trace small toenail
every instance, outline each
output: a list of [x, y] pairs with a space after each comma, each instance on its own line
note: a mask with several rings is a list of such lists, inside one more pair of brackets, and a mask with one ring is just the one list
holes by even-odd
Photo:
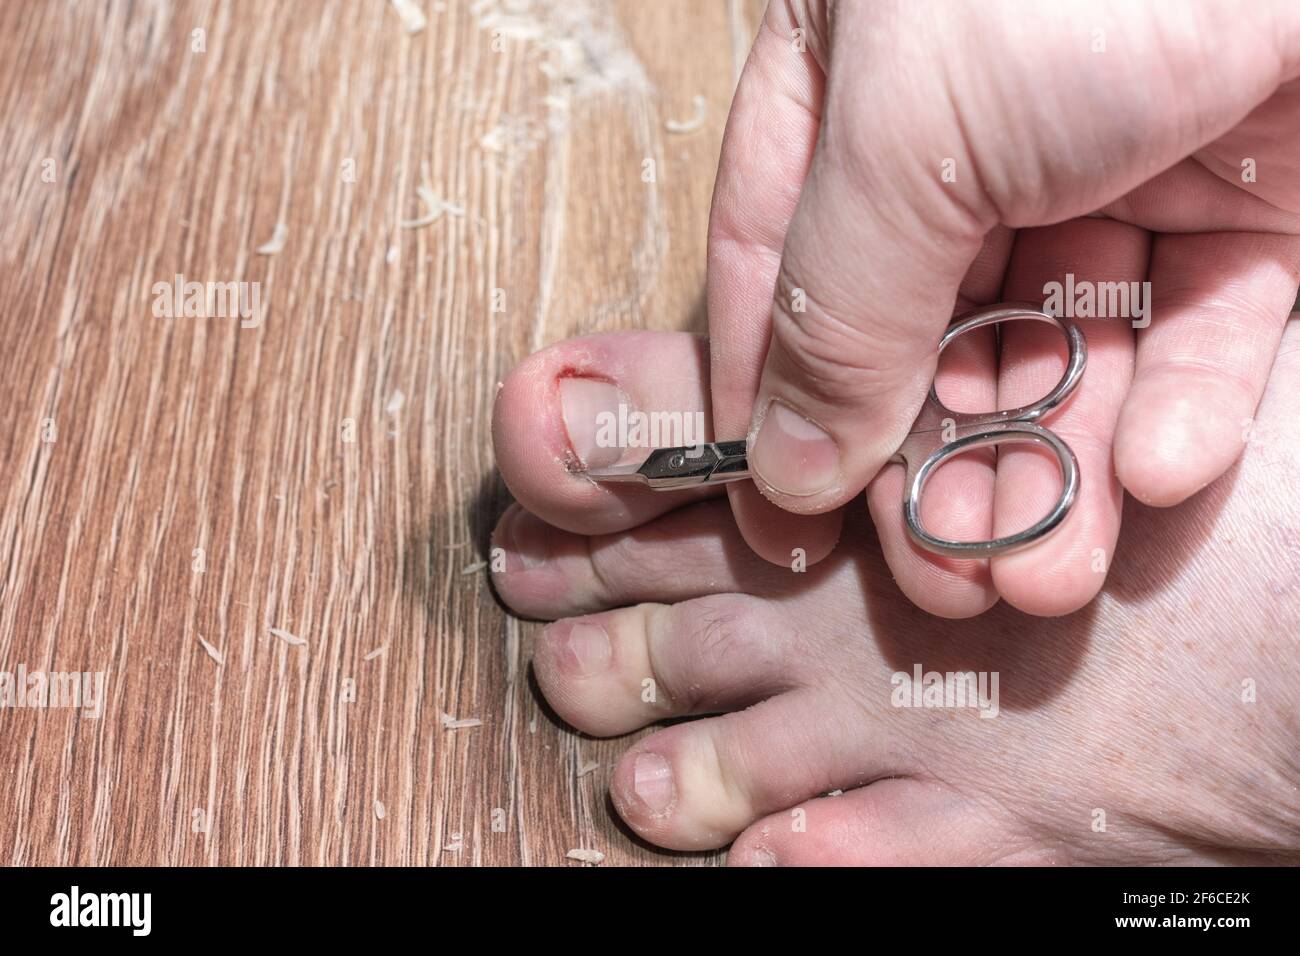
[[557, 638], [555, 643], [556, 657], [561, 670], [570, 676], [584, 677], [603, 672], [608, 668], [612, 655], [612, 647], [607, 631], [597, 623], [577, 622], [572, 625], [566, 634]]
[[765, 847], [757, 847], [747, 856], [742, 858], [741, 862], [743, 866], [756, 867], [776, 867], [778, 864], [775, 854], [770, 850]]
[[610, 436], [617, 436], [618, 430], [609, 426], [625, 418], [634, 410], [626, 393], [612, 383], [596, 379], [565, 377], [558, 382], [562, 415], [571, 450], [586, 468], [598, 468], [613, 465], [623, 457], [624, 451]]
[[633, 770], [633, 788], [636, 795], [656, 816], [666, 815], [675, 801], [676, 794], [671, 768], [667, 760], [658, 754], [650, 753], [642, 753], [635, 758]]
[[505, 547], [505, 570], [509, 572], [530, 570], [544, 564], [549, 552], [545, 526], [537, 519], [517, 508], [513, 515], [502, 528], [502, 536]]

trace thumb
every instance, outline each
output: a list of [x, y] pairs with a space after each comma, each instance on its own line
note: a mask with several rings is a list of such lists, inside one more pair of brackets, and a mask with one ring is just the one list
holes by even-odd
[[[993, 222], [980, 220], [944, 195], [940, 166], [916, 161], [917, 152], [935, 153], [928, 144], [948, 139], [933, 118], [891, 115], [889, 90], [874, 85], [871, 101], [829, 91], [820, 140], [786, 236], [772, 304], [771, 337], [749, 431], [749, 463], [762, 491], [782, 508], [803, 513], [824, 512], [853, 498], [899, 448], [925, 397], [937, 363], [937, 342], [951, 317], [960, 284]], [[860, 118], [837, 115], [849, 110], [873, 117], [871, 129], [862, 131]]]

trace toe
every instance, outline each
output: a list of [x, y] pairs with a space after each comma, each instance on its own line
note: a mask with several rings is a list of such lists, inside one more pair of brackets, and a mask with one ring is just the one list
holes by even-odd
[[738, 713], [674, 726], [642, 740], [620, 762], [611, 781], [612, 798], [620, 815], [643, 839], [673, 849], [700, 849], [724, 846], [757, 818], [834, 788], [859, 786], [874, 779], [906, 772], [889, 746], [882, 728], [863, 727], [863, 714], [855, 709], [836, 706], [825, 689], [791, 691]]
[[1044, 864], [1051, 862], [1050, 854], [1040, 850], [997, 815], [986, 811], [941, 784], [907, 779], [892, 779], [834, 796], [821, 797], [764, 818], [745, 830], [735, 841], [728, 854], [728, 866], [965, 866], [1004, 863]]
[[743, 595], [720, 595], [672, 605], [648, 604], [555, 623], [541, 632], [534, 653], [534, 669], [543, 695], [560, 716], [579, 730], [599, 736], [619, 735], [665, 718], [730, 710], [749, 705], [795, 686], [805, 665], [790, 630], [770, 604]]
[[717, 495], [721, 485], [679, 492], [660, 492], [629, 484], [600, 484], [581, 474], [583, 467], [602, 467], [642, 457], [647, 447], [697, 443], [712, 438], [698, 433], [708, 428], [707, 355], [704, 339], [685, 333], [631, 332], [588, 336], [566, 341], [528, 357], [509, 377], [499, 391], [494, 408], [493, 437], [499, 468], [510, 490], [523, 505], [549, 523], [582, 534], [604, 533], [636, 526], [687, 501]]
[[570, 533], [549, 525], [515, 504], [502, 516], [493, 535], [492, 561], [493, 583], [504, 602], [518, 614], [547, 620], [647, 602], [673, 603], [711, 594], [742, 591], [772, 595], [797, 584], [793, 572], [764, 562], [748, 548], [737, 529], [725, 498], [690, 505], [626, 532], [590, 537]]

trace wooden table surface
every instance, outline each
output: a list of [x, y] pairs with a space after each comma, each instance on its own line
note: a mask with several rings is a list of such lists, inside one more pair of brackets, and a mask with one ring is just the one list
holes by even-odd
[[[532, 626], [503, 614], [482, 568], [489, 530], [510, 499], [494, 470], [488, 423], [496, 384], [530, 351], [581, 332], [645, 327], [702, 329], [706, 215], [722, 129], [735, 78], [761, 14], [762, 1], [411, 0], [428, 19], [415, 34], [386, 0], [80, 0], [0, 3], [0, 671], [104, 673], [101, 710], [33, 706], [0, 708], [0, 862], [8, 864], [565, 864], [568, 849], [601, 850], [606, 864], [714, 864], [719, 855], [664, 854], [635, 841], [615, 822], [606, 793], [610, 768], [631, 740], [594, 741], [570, 732], [543, 708], [528, 675]], [[239, 283], [256, 309], [230, 316], [206, 283]], [[186, 315], [187, 283], [206, 284]]]

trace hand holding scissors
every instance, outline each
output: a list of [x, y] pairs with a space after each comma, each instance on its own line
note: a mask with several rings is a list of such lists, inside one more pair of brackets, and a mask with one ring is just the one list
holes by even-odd
[[[961, 413], [948, 409], [939, 399], [932, 383], [925, 405], [893, 459], [906, 467], [902, 518], [911, 537], [919, 546], [936, 553], [956, 557], [981, 558], [1008, 553], [1034, 544], [1059, 528], [1075, 502], [1080, 482], [1078, 463], [1067, 443], [1039, 423], [1067, 400], [1083, 376], [1087, 358], [1086, 340], [1075, 324], [1028, 306], [1002, 304], [954, 320], [939, 342], [940, 353], [959, 336], [976, 329], [1016, 320], [1044, 321], [1057, 327], [1066, 338], [1068, 354], [1065, 372], [1055, 387], [1036, 402], [1013, 409], [979, 413]], [[1043, 518], [1019, 532], [986, 541], [959, 541], [938, 537], [925, 528], [921, 518], [921, 500], [928, 478], [947, 460], [970, 449], [1013, 442], [1034, 442], [1054, 452], [1062, 478], [1062, 491], [1055, 505]], [[643, 483], [658, 491], [751, 478], [744, 439], [653, 450], [641, 464], [588, 471], [588, 476], [598, 481]]]

